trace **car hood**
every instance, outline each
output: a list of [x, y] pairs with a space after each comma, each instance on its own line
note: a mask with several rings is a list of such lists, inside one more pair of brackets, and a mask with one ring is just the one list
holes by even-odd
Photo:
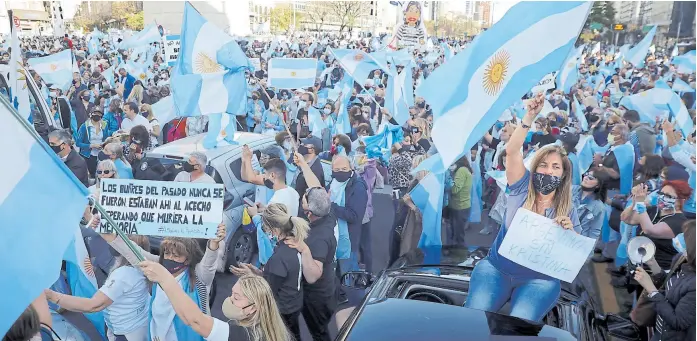
[[553, 327], [499, 314], [467, 308], [423, 301], [386, 298], [366, 303], [361, 312], [361, 316], [357, 319], [346, 340], [351, 341], [376, 340], [386, 341], [423, 340], [435, 341], [446, 340], [494, 340], [493, 336], [526, 336], [525, 340], [547, 340], [570, 341], [575, 339], [570, 333]]

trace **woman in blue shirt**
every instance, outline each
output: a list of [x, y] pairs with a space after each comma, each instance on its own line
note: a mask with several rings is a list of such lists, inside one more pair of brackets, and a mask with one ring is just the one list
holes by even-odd
[[280, 105], [278, 99], [272, 99], [268, 110], [265, 110], [261, 117], [260, 122], [255, 126], [254, 133], [261, 133], [270, 134], [275, 136], [277, 132], [283, 131], [284, 129], [282, 113], [280, 109]]
[[506, 146], [506, 174], [508, 185], [507, 203], [502, 227], [492, 245], [488, 256], [476, 264], [470, 283], [470, 290], [465, 307], [487, 311], [498, 312], [509, 300], [511, 308], [510, 315], [533, 321], [540, 321], [555, 304], [560, 294], [560, 281], [511, 261], [499, 254], [499, 248], [518, 209], [522, 208], [553, 219], [562, 228], [580, 230], [580, 224], [572, 202], [572, 189], [571, 164], [563, 148], [557, 145], [550, 145], [538, 150], [530, 166], [532, 173], [525, 168], [521, 151], [527, 133], [544, 104], [544, 95], [540, 93], [529, 101], [527, 113], [522, 122], [515, 130]]

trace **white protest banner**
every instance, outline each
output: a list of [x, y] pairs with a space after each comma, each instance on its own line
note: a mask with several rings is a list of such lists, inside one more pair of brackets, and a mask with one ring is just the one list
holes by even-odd
[[556, 87], [555, 83], [555, 79], [557, 72], [555, 71], [551, 73], [546, 75], [538, 84], [531, 89], [531, 93], [535, 94], [539, 92], [545, 92], [550, 89], [552, 89]]
[[516, 213], [501, 245], [498, 251], [500, 255], [514, 262], [537, 272], [571, 283], [575, 278], [587, 259], [595, 244], [595, 240], [578, 234], [572, 230], [567, 230], [559, 226], [552, 220], [520, 207]]
[[179, 54], [180, 48], [180, 35], [168, 35], [165, 37], [164, 52], [164, 59], [168, 66], [172, 66], [176, 63]]
[[[105, 179], [101, 180], [99, 202], [123, 232], [129, 234], [198, 238], [209, 239], [215, 237], [218, 224], [222, 221], [223, 201], [225, 190], [223, 184], [208, 184], [183, 182], [149, 181], [122, 179]], [[112, 226], [102, 219], [99, 233], [113, 233]]]
[[257, 71], [261, 70], [260, 58], [256, 57], [258, 58], [249, 58], [250, 62], [254, 68], [255, 71]]

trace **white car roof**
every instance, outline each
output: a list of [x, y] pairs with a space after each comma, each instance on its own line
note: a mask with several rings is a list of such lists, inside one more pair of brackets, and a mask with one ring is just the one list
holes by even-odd
[[204, 152], [210, 161], [221, 155], [240, 148], [245, 145], [255, 145], [259, 143], [270, 142], [274, 141], [273, 137], [266, 135], [244, 132], [236, 132], [234, 136], [235, 145], [223, 140], [219, 142], [217, 147], [209, 149], [204, 148], [203, 141], [206, 135], [205, 133], [180, 139], [155, 148], [146, 154], [150, 157], [169, 157], [184, 158], [194, 151], [200, 151]]

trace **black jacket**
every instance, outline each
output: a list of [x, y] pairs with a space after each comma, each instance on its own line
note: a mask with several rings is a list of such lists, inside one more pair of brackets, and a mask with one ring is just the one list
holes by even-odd
[[70, 103], [74, 111], [77, 123], [77, 127], [80, 127], [89, 117], [89, 115], [94, 108], [94, 104], [90, 102], [86, 108], [82, 101], [78, 98]]
[[[678, 271], [673, 275], [673, 282], [671, 288], [666, 291], [662, 290], [652, 298], [648, 299], [655, 304], [653, 305], [658, 317], [659, 314], [663, 321], [663, 330], [661, 341], [670, 341], [695, 340], [696, 296], [696, 280], [695, 271], [683, 263], [680, 278], [676, 278]], [[665, 280], [667, 274], [662, 273], [652, 277], [657, 285], [661, 285]], [[680, 257], [676, 257], [674, 262]]]
[[88, 170], [86, 162], [83, 157], [81, 157], [77, 151], [73, 149], [68, 155], [64, 162], [77, 178], [87, 187], [89, 187], [88, 178]]
[[360, 230], [362, 226], [362, 221], [364, 217], [368, 199], [367, 185], [355, 170], [353, 176], [349, 179], [345, 189], [345, 203], [344, 208], [332, 202], [331, 211], [337, 219], [341, 219], [347, 222], [347, 226], [349, 231], [351, 246], [351, 250], [356, 253], [359, 249], [360, 237]]

